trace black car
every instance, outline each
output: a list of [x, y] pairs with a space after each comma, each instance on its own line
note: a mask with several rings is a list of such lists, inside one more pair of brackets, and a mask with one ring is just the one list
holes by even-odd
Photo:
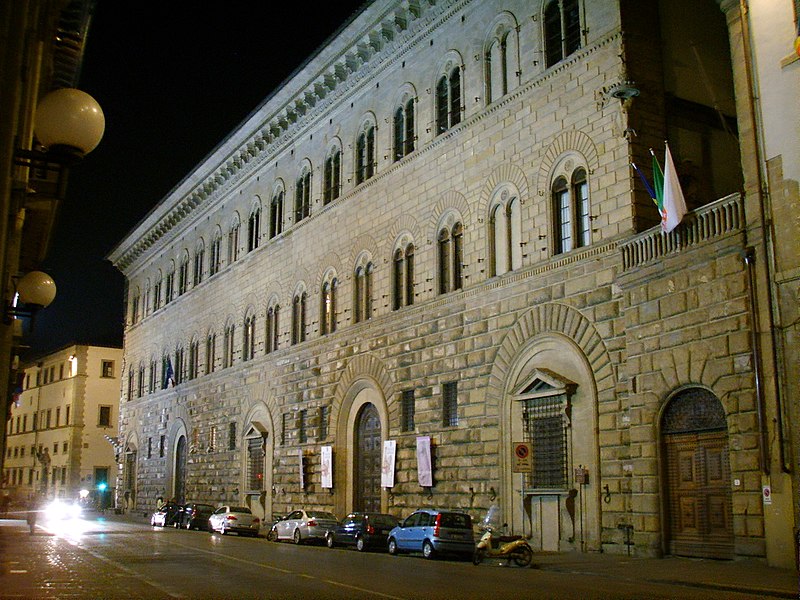
[[394, 516], [387, 514], [367, 512], [362, 513], [358, 512], [349, 515], [333, 530], [326, 535], [327, 547], [332, 548], [338, 545], [355, 545], [357, 550], [363, 551], [369, 548], [378, 548], [385, 549], [387, 545], [388, 534], [399, 522]]
[[183, 528], [190, 530], [192, 529], [209, 530], [209, 526], [208, 519], [215, 510], [215, 507], [209, 504], [195, 503], [187, 503], [183, 508], [176, 519], [176, 527]]

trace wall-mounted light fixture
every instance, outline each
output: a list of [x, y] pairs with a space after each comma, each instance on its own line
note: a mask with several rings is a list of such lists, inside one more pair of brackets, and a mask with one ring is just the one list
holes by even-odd
[[66, 173], [69, 167], [79, 162], [98, 145], [103, 135], [105, 127], [104, 115], [99, 105], [89, 94], [74, 88], [62, 88], [53, 91], [46, 95], [37, 106], [34, 123], [34, 135], [41, 147], [29, 149], [16, 149], [14, 155], [15, 164], [32, 168], [58, 172], [57, 197], [63, 199], [65, 189]]
[[9, 326], [14, 318], [27, 317], [31, 319], [30, 327], [32, 331], [35, 314], [41, 309], [50, 305], [56, 295], [56, 284], [50, 276], [40, 271], [31, 271], [17, 281], [12, 300], [6, 307], [4, 318], [4, 323]]

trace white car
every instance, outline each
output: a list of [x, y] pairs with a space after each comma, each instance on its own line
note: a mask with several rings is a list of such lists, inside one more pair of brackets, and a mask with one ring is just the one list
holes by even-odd
[[224, 535], [230, 532], [234, 532], [240, 535], [248, 535], [254, 537], [258, 536], [260, 530], [261, 522], [259, 518], [254, 516], [249, 508], [240, 506], [222, 506], [214, 511], [214, 512], [209, 518], [209, 530], [213, 533], [217, 530], [220, 534]]
[[292, 540], [296, 545], [308, 540], [324, 542], [328, 533], [336, 528], [338, 524], [338, 518], [333, 514], [327, 511], [313, 510], [296, 510], [276, 522], [270, 535], [271, 539], [280, 540]]

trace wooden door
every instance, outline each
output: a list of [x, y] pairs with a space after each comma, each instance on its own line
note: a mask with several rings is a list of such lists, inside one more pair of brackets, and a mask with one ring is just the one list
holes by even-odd
[[357, 448], [355, 487], [355, 511], [381, 512], [381, 496], [380, 492], [381, 472], [381, 426], [377, 410], [373, 404], [367, 404], [362, 408], [356, 423], [356, 450]]

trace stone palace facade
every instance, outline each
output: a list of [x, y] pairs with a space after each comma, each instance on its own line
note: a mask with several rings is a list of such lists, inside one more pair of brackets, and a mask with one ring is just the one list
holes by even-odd
[[[267, 519], [304, 505], [325, 508], [343, 516], [353, 510], [378, 510], [402, 516], [423, 505], [465, 509], [478, 519], [495, 503], [512, 529], [544, 551], [607, 551], [652, 556], [764, 557], [776, 565], [792, 564], [798, 486], [793, 476], [797, 388], [781, 371], [793, 356], [774, 328], [781, 289], [773, 288], [773, 230], [767, 228], [745, 41], [752, 39], [739, 2], [689, 1], [378, 0], [365, 6], [213, 151], [108, 256], [127, 279], [125, 357], [120, 414], [120, 493], [127, 491], [140, 510], [149, 510], [158, 495], [196, 501], [245, 503]], [[675, 231], [662, 234], [659, 214], [632, 162], [652, 181], [651, 147], [663, 167], [666, 139], [675, 160], [689, 211]], [[798, 261], [797, 229], [785, 229], [786, 261]], [[784, 264], [790, 285], [797, 289], [796, 265]], [[784, 185], [780, 170], [772, 169], [771, 184]], [[797, 204], [796, 183], [784, 187]]]

